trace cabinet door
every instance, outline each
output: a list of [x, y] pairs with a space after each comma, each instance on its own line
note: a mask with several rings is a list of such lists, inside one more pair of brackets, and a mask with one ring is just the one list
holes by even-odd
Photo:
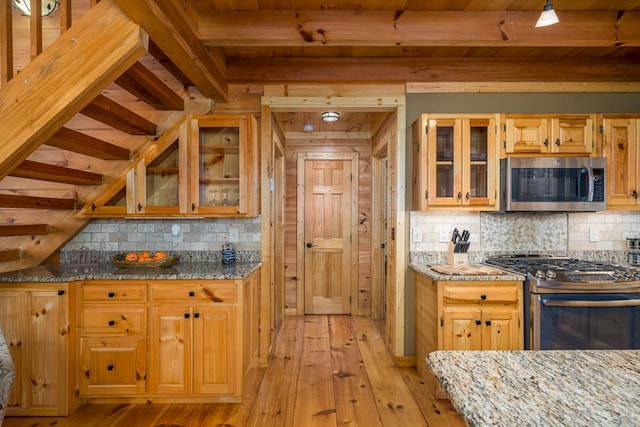
[[81, 338], [80, 343], [80, 360], [82, 371], [79, 377], [80, 391], [83, 397], [92, 396], [119, 395], [136, 395], [145, 393], [146, 365], [146, 338]]
[[551, 153], [566, 154], [590, 154], [594, 149], [593, 132], [594, 122], [592, 117], [562, 117], [560, 118], [554, 118], [550, 119], [550, 126], [551, 130], [549, 147]]
[[443, 308], [442, 341], [440, 348], [444, 350], [480, 350], [482, 347], [482, 311], [478, 308], [450, 307]]
[[194, 364], [193, 368], [194, 378], [194, 394], [234, 394], [238, 392], [239, 382], [242, 377], [241, 373], [242, 359], [243, 355], [240, 346], [236, 307], [221, 306], [223, 307], [202, 306], [194, 308]]
[[549, 144], [548, 131], [548, 120], [541, 118], [534, 118], [508, 117], [505, 121], [506, 132], [505, 139], [505, 154], [534, 154], [547, 153]]
[[181, 190], [181, 185], [185, 186], [187, 172], [181, 162], [181, 157], [183, 153], [180, 149], [180, 140], [175, 140], [155, 157], [150, 163], [146, 164], [145, 159], [141, 160], [135, 168], [135, 182], [133, 190], [135, 194], [135, 200], [132, 214], [176, 214], [180, 212], [181, 198], [185, 197], [182, 205], [186, 205], [186, 192]]
[[469, 206], [495, 206], [496, 190], [496, 134], [496, 120], [487, 118], [470, 118], [462, 120], [462, 159], [463, 193], [462, 204]]
[[428, 196], [427, 202], [429, 206], [460, 206], [462, 197], [461, 166], [462, 134], [461, 119], [442, 119], [428, 118], [428, 153], [428, 176], [427, 180]]
[[29, 336], [26, 307], [28, 303], [26, 292], [17, 290], [4, 290], [0, 292], [0, 323], [13, 363], [16, 377], [10, 393], [7, 404], [9, 411], [25, 409], [27, 405], [28, 371], [28, 357], [26, 352], [28, 348], [28, 340]]
[[638, 197], [638, 184], [639, 178], [637, 169], [638, 165], [638, 124], [640, 120], [632, 118], [604, 118], [603, 153], [607, 160], [607, 205], [612, 207], [636, 205]]
[[515, 350], [520, 349], [519, 338], [519, 313], [517, 309], [509, 308], [484, 308], [482, 311], [482, 325], [483, 329], [482, 338], [482, 350]]
[[151, 307], [149, 319], [149, 370], [148, 385], [150, 394], [184, 394], [191, 393], [192, 389], [192, 309], [188, 307]]

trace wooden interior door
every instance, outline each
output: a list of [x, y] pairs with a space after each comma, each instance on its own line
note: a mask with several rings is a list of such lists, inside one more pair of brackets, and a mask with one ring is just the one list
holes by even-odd
[[358, 278], [354, 272], [355, 262], [353, 249], [358, 236], [354, 229], [354, 218], [357, 218], [357, 190], [353, 191], [354, 165], [358, 165], [351, 154], [351, 159], [335, 159], [330, 156], [309, 159], [309, 154], [305, 154], [306, 158], [303, 163], [304, 201], [303, 229], [304, 233], [304, 288], [305, 314], [351, 314], [351, 293], [352, 285]]

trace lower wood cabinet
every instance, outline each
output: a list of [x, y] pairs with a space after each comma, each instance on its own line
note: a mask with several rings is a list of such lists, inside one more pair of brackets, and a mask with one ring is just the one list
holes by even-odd
[[446, 397], [427, 367], [425, 360], [429, 353], [438, 350], [512, 350], [523, 349], [524, 337], [522, 326], [523, 311], [522, 300], [522, 282], [516, 281], [437, 281], [423, 274], [416, 273], [416, 327], [415, 346], [417, 370], [430, 386], [435, 396], [439, 398]]
[[16, 376], [9, 399], [6, 415], [34, 416], [50, 416], [67, 415], [80, 405], [80, 401], [75, 394], [75, 327], [74, 316], [69, 316], [70, 310], [75, 310], [73, 294], [73, 288], [66, 283], [6, 283], [0, 285], [0, 322], [14, 365]]
[[79, 317], [80, 333], [80, 397], [90, 402], [175, 402], [240, 402], [242, 398], [244, 377], [258, 363], [259, 311], [259, 270], [255, 270], [246, 280], [184, 280], [136, 281], [86, 281], [81, 284]]

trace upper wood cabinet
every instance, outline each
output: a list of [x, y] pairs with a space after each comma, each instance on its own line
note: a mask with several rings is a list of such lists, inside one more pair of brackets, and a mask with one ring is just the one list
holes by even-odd
[[640, 175], [637, 170], [640, 165], [640, 151], [637, 146], [640, 142], [638, 131], [640, 127], [640, 117], [609, 116], [605, 114], [602, 121], [602, 151], [607, 160], [607, 206], [614, 209], [629, 208], [634, 209], [639, 207], [638, 195], [640, 188]]
[[423, 114], [413, 125], [413, 210], [425, 210], [432, 207], [465, 207], [476, 210], [491, 210], [497, 207], [496, 198], [498, 178], [497, 167], [498, 154], [496, 144], [497, 127], [499, 116], [491, 114], [455, 115], [431, 114]]
[[584, 114], [556, 116], [540, 115], [518, 115], [506, 114], [503, 118], [503, 129], [504, 133], [503, 150], [504, 156], [535, 155], [544, 155], [548, 154], [557, 155], [590, 155], [594, 150], [594, 133], [595, 115]]
[[233, 216], [246, 217], [259, 215], [258, 184], [259, 174], [257, 120], [251, 115], [224, 114], [188, 116], [163, 134], [159, 140], [148, 148], [128, 170], [119, 177], [97, 198], [80, 211], [81, 215], [91, 217], [127, 217], [206, 216]]

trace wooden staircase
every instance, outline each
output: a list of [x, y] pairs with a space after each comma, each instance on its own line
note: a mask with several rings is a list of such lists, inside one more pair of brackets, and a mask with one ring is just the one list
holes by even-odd
[[[210, 112], [213, 104], [163, 50], [150, 39], [150, 34], [130, 18], [115, 0], [103, 0], [90, 10], [13, 78], [4, 83], [0, 93], [0, 193], [0, 272], [12, 271], [56, 260], [60, 249], [89, 223], [90, 219], [79, 216], [78, 211], [120, 180], [135, 160], [154, 150], [154, 144], [186, 114], [204, 114]], [[132, 8], [154, 2], [143, 0]], [[161, 27], [151, 27], [152, 31], [160, 31]]]

